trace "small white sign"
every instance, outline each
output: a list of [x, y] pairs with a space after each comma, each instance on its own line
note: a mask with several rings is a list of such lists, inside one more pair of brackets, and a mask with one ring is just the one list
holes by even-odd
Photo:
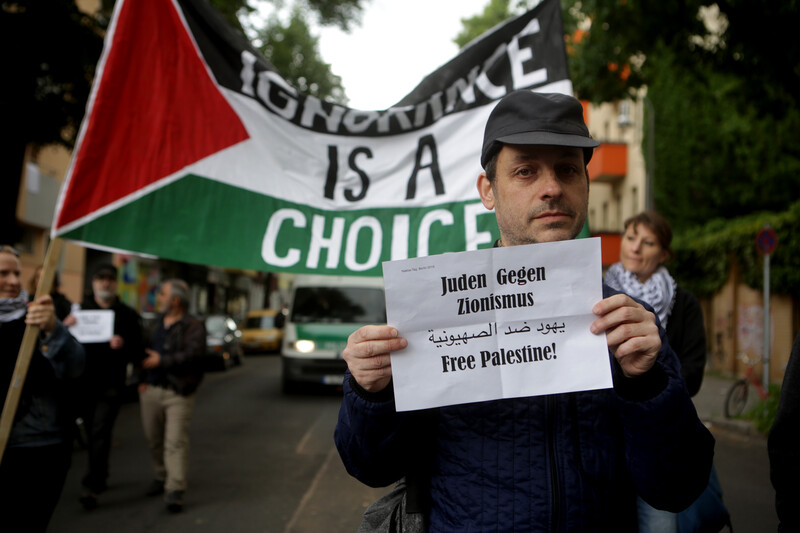
[[94, 343], [109, 342], [113, 334], [114, 322], [115, 314], [113, 310], [79, 310], [71, 312], [77, 321], [76, 324], [68, 328], [73, 337], [81, 343], [87, 344]]
[[403, 411], [490, 400], [608, 388], [612, 386], [610, 362], [605, 334], [593, 335], [588, 328], [597, 317], [590, 310], [602, 297], [602, 272], [600, 238], [593, 238], [446, 254], [383, 263], [388, 323], [408, 340], [408, 348], [391, 354], [395, 398], [398, 411]]

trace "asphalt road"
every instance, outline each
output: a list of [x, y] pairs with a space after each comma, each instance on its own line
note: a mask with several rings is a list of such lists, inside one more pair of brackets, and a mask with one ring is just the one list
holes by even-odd
[[[693, 399], [699, 415], [709, 428], [716, 439], [715, 464], [723, 491], [723, 498], [731, 514], [733, 527], [736, 533], [760, 533], [777, 531], [778, 522], [774, 504], [775, 493], [769, 479], [769, 462], [766, 437], [758, 433], [751, 422], [742, 420], [729, 420], [724, 417], [724, 402], [729, 388], [734, 383], [733, 379], [706, 374], [700, 391]], [[756, 395], [752, 390], [748, 396], [747, 411], [758, 402]]]
[[[102, 495], [98, 509], [86, 513], [78, 502], [80, 482], [86, 463], [84, 451], [76, 450], [68, 481], [49, 529], [50, 533], [171, 533], [194, 532], [225, 533], [273, 532], [284, 533], [355, 533], [364, 508], [388, 489], [369, 489], [351, 478], [344, 470], [333, 445], [332, 434], [340, 401], [338, 393], [285, 396], [280, 393], [280, 364], [277, 355], [247, 357], [243, 366], [208, 375], [199, 392], [191, 433], [190, 482], [183, 514], [168, 514], [161, 499], [143, 496], [152, 474], [139, 419], [138, 403], [125, 404], [117, 423], [108, 492]], [[773, 491], [769, 482], [765, 437], [732, 426], [714, 423], [719, 395], [723, 395], [728, 382], [714, 378], [706, 380], [696, 402], [701, 419], [707, 420], [717, 440], [715, 462], [736, 533], [760, 533], [777, 530]]]
[[224, 372], [208, 374], [199, 391], [191, 431], [190, 472], [184, 512], [170, 515], [159, 497], [145, 498], [144, 493], [153, 476], [139, 418], [138, 403], [124, 405], [117, 423], [111, 461], [110, 489], [101, 496], [98, 508], [91, 512], [84, 511], [78, 502], [80, 483], [86, 464], [85, 453], [77, 449], [62, 497], [51, 522], [49, 533], [213, 532], [218, 533], [279, 532], [288, 533], [323, 532], [353, 532], [357, 530], [364, 508], [385, 491], [363, 486], [346, 473], [334, 448], [332, 436], [340, 401], [340, 394], [284, 396], [280, 392], [278, 356], [249, 356], [243, 365]]

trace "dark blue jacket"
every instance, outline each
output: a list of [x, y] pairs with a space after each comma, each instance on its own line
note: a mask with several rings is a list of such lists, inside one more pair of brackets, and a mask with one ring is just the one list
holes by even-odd
[[[391, 387], [375, 395], [361, 389], [349, 373], [345, 376], [343, 401], [335, 434], [336, 445], [349, 473], [371, 487], [387, 486], [421, 466], [427, 484], [429, 532], [636, 531], [636, 492], [654, 507], [678, 512], [695, 500], [707, 484], [713, 453], [714, 439], [698, 418], [681, 378], [679, 363], [661, 330], [662, 349], [655, 366], [646, 374], [634, 379], [625, 378], [611, 355], [614, 389], [493, 401], [445, 407], [425, 412], [396, 412]], [[614, 293], [604, 286], [604, 297]]]

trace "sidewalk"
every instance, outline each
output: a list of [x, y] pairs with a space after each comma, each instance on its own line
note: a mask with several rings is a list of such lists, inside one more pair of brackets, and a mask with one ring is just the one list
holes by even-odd
[[[752, 421], [737, 419], [727, 419], [724, 414], [724, 403], [729, 389], [736, 379], [724, 377], [706, 372], [701, 387], [697, 395], [692, 398], [699, 417], [707, 425], [711, 425], [746, 434], [759, 435]], [[749, 410], [758, 400], [756, 391], [751, 390], [748, 396], [745, 412]]]

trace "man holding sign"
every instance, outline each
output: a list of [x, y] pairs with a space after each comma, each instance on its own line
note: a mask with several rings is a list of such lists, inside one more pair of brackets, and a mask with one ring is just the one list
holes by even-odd
[[86, 510], [93, 510], [98, 504], [98, 496], [106, 490], [113, 428], [124, 399], [128, 364], [137, 364], [143, 359], [144, 353], [140, 316], [135, 310], [121, 302], [117, 296], [118, 276], [117, 268], [109, 263], [102, 263], [94, 269], [92, 280], [92, 295], [81, 304], [82, 314], [101, 311], [112, 315], [113, 329], [108, 336], [83, 342], [86, 353], [86, 362], [85, 386], [83, 391], [82, 416], [87, 434], [88, 465], [86, 474], [82, 480], [82, 492], [79, 500]]
[[[636, 531], [636, 494], [655, 507], [678, 512], [694, 501], [706, 485], [713, 455], [713, 438], [697, 417], [680, 375], [679, 363], [652, 311], [625, 295], [603, 286], [603, 297], [591, 310], [597, 317], [588, 328], [595, 335], [606, 334], [613, 388], [449, 405], [434, 410], [397, 412], [394, 400], [391, 357], [401, 357], [408, 343], [393, 326], [366, 326], [353, 333], [343, 354], [349, 368], [344, 380], [344, 397], [335, 434], [336, 445], [349, 473], [370, 486], [385, 486], [406, 477], [409, 483], [407, 510], [424, 513], [429, 531]], [[503, 98], [490, 115], [485, 129], [478, 189], [484, 206], [495, 211], [501, 238], [496, 245], [504, 247], [575, 239], [585, 223], [588, 206], [588, 161], [598, 143], [590, 137], [579, 101], [564, 95], [516, 91]]]

